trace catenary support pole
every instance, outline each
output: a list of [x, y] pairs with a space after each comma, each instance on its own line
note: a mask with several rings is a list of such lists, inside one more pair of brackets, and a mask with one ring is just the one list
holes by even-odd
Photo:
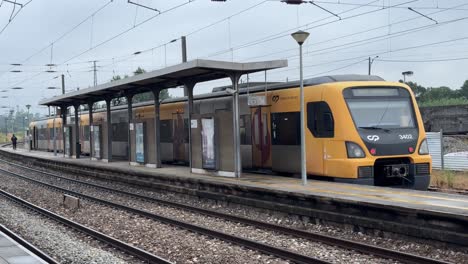
[[65, 94], [65, 83], [64, 74], [61, 75], [62, 90], [62, 94]]

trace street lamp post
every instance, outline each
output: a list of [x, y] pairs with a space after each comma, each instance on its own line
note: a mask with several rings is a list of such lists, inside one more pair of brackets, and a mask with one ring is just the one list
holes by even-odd
[[300, 120], [301, 142], [301, 174], [302, 184], [305, 185], [307, 184], [306, 157], [305, 138], [305, 122], [304, 105], [303, 70], [302, 44], [305, 42], [309, 35], [309, 33], [304, 31], [299, 30], [299, 31], [292, 33], [291, 35], [296, 41], [299, 45], [300, 65]]
[[368, 75], [371, 75], [371, 68], [373, 63], [375, 59], [379, 58], [379, 56], [376, 56], [372, 58], [370, 56], [368, 59]]
[[403, 82], [406, 83], [406, 76], [412, 76], [414, 74], [413, 71], [404, 71], [403, 73], [402, 71], [403, 78]]
[[23, 146], [25, 146], [27, 134], [27, 130], [25, 124], [25, 123], [28, 119], [27, 115], [26, 117], [23, 118]]

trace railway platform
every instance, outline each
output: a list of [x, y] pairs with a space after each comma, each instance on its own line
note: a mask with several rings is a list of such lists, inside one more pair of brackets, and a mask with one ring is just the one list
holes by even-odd
[[153, 188], [169, 190], [201, 197], [236, 203], [300, 215], [309, 219], [318, 219], [325, 222], [335, 222], [359, 228], [380, 230], [468, 246], [468, 196], [433, 192], [338, 183], [310, 180], [307, 186], [302, 186], [300, 179], [271, 175], [243, 173], [241, 178], [236, 178], [191, 174], [187, 167], [167, 165], [158, 169], [129, 165], [128, 161], [106, 163], [85, 158], [77, 159], [65, 158], [62, 153], [55, 156], [49, 152], [18, 150], [14, 151], [10, 148], [0, 148], [0, 156], [17, 159], [46, 167], [61, 169], [67, 168], [71, 172], [78, 172], [90, 175], [107, 174], [106, 178]]
[[42, 264], [47, 262], [43, 260], [27, 249], [21, 245], [9, 236], [1, 231], [0, 232], [0, 264]]

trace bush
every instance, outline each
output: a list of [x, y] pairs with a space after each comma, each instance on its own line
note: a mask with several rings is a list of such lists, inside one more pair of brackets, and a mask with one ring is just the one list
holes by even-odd
[[468, 99], [464, 98], [442, 98], [440, 99], [435, 99], [418, 103], [420, 107], [437, 106], [441, 106], [460, 105], [464, 105], [468, 104]]

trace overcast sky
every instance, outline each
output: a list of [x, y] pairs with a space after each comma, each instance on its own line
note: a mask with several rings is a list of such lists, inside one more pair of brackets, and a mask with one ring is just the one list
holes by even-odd
[[[0, 107], [22, 107], [31, 103], [33, 111], [46, 112], [46, 108], [37, 106], [39, 100], [59, 94], [62, 90], [51, 90], [46, 87], [60, 87], [60, 79], [56, 77], [63, 73], [65, 77], [67, 90], [83, 89], [94, 85], [94, 78], [91, 61], [97, 61], [97, 84], [108, 82], [115, 75], [130, 75], [139, 66], [148, 71], [176, 64], [181, 62], [180, 36], [187, 35], [188, 60], [199, 58], [240, 62], [279, 59], [288, 59], [290, 67], [269, 72], [267, 80], [274, 81], [297, 80], [299, 75], [298, 46], [289, 34], [299, 29], [310, 31], [310, 37], [304, 45], [304, 74], [306, 78], [321, 75], [356, 73], [367, 74], [368, 68], [367, 58], [378, 56], [372, 64], [372, 73], [380, 76], [387, 80], [397, 81], [402, 78], [401, 72], [411, 70], [415, 74], [407, 79], [423, 85], [435, 87], [445, 85], [457, 90], [468, 77], [468, 1], [456, 0], [362, 0], [332, 0], [314, 1], [320, 8], [311, 4], [287, 5], [277, 0], [228, 0], [224, 2], [214, 2], [207, 0], [132, 0], [149, 8], [139, 7], [124, 0], [33, 0], [21, 9], [18, 5], [13, 13], [14, 19], [8, 24], [14, 5], [3, 0], [0, 9], [0, 56], [0, 90], [8, 90], [0, 94]], [[195, 93], [209, 92], [213, 86], [224, 85], [227, 81], [217, 81], [196, 86]], [[250, 81], [264, 81], [264, 73], [250, 75]], [[181, 90], [170, 90], [171, 95], [180, 96]], [[17, 0], [24, 5], [30, 0]], [[137, 55], [132, 55], [139, 51], [145, 51]], [[16, 62], [22, 66], [13, 67]], [[14, 91], [13, 87], [23, 87]], [[50, 67], [45, 64], [58, 65]]]

